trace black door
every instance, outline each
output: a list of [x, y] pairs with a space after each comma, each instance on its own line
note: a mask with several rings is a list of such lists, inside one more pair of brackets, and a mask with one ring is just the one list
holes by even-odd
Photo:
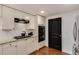
[[62, 27], [61, 22], [61, 17], [53, 19], [49, 19], [48, 24], [49, 28], [48, 26], [48, 31], [49, 35], [48, 33], [49, 39], [49, 48], [54, 48], [60, 50], [62, 50], [62, 43], [61, 45], [62, 41], [62, 37], [60, 36], [62, 36], [62, 32], [61, 27]]

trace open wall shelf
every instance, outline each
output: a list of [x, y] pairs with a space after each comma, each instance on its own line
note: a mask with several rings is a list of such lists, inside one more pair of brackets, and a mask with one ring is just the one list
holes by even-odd
[[20, 23], [27, 24], [31, 21], [23, 19], [19, 18], [14, 18], [14, 22], [16, 23]]

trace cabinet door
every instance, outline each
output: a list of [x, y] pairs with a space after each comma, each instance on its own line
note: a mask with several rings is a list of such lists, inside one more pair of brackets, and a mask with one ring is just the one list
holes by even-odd
[[0, 45], [0, 55], [2, 55], [2, 45]]
[[27, 44], [28, 44], [28, 50], [29, 54], [37, 50], [37, 40], [34, 38], [29, 38], [29, 40]]
[[14, 20], [15, 10], [7, 7], [3, 6], [3, 20], [2, 29], [5, 30], [12, 30], [14, 27]]
[[2, 9], [2, 6], [0, 4], [0, 17], [2, 13], [2, 11], [1, 13]]
[[45, 17], [38, 15], [37, 14], [38, 25], [45, 25]]
[[12, 43], [4, 44], [3, 47], [3, 55], [16, 55], [16, 50], [17, 52], [16, 47], [16, 42], [14, 42]]
[[17, 44], [17, 54], [19, 55], [23, 55], [27, 54], [26, 50], [27, 52], [27, 40], [20, 40], [22, 41], [18, 41]]
[[28, 28], [26, 29], [35, 29], [35, 17], [31, 15], [29, 15], [28, 20], [30, 21], [28, 25]]
[[23, 13], [20, 11], [16, 10], [15, 13], [15, 18], [23, 18]]

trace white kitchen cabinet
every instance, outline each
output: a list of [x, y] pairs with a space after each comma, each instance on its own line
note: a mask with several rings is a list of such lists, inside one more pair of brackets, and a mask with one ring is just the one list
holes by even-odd
[[2, 5], [0, 5], [0, 17], [2, 14]]
[[5, 6], [3, 6], [2, 19], [2, 29], [5, 30], [10, 30], [14, 29], [14, 22], [15, 10], [7, 7]]
[[0, 45], [0, 55], [2, 55], [2, 45]]
[[36, 42], [35, 38], [29, 38], [26, 40], [22, 40], [17, 42], [17, 54], [20, 55], [26, 55], [31, 53], [37, 50], [37, 40]]
[[29, 54], [32, 53], [37, 50], [37, 40], [34, 38], [29, 38], [28, 40], [30, 41], [27, 41], [28, 46], [28, 50]]
[[29, 22], [29, 23], [26, 24], [26, 29], [35, 29], [35, 16], [25, 13], [23, 13], [23, 18], [30, 21]]
[[39, 49], [45, 46], [45, 41], [43, 41], [38, 44], [38, 49]]
[[18, 41], [4, 44], [2, 45], [0, 45], [0, 55], [3, 55], [1, 54], [6, 55], [26, 55], [30, 54], [35, 51], [37, 50], [37, 41], [34, 37], [32, 38], [22, 39]]
[[2, 45], [3, 49], [3, 55], [16, 55], [17, 53], [17, 48], [16, 50], [17, 45], [16, 47], [16, 42], [11, 42], [13, 43], [9, 43]]
[[15, 11], [15, 18], [23, 18], [23, 12], [16, 10]]
[[45, 17], [38, 15], [37, 14], [38, 25], [45, 25]]
[[25, 40], [21, 39], [23, 40], [17, 41], [17, 55], [26, 55], [28, 50], [27, 47], [27, 40], [23, 39]]
[[26, 25], [28, 25], [27, 28], [28, 29], [35, 29], [35, 16], [31, 15], [30, 16], [29, 14], [28, 19], [30, 22]]

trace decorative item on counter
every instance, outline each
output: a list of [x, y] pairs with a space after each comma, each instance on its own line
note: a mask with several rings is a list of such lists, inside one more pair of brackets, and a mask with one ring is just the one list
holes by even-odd
[[33, 35], [33, 32], [31, 32], [29, 33], [27, 34], [31, 36]]
[[33, 34], [33, 32], [28, 33], [28, 35], [26, 35], [26, 31], [22, 31], [21, 35], [19, 36], [15, 36], [14, 39], [18, 39], [16, 40], [21, 39], [31, 37]]
[[24, 31], [22, 31], [21, 36], [26, 36], [26, 32]]

